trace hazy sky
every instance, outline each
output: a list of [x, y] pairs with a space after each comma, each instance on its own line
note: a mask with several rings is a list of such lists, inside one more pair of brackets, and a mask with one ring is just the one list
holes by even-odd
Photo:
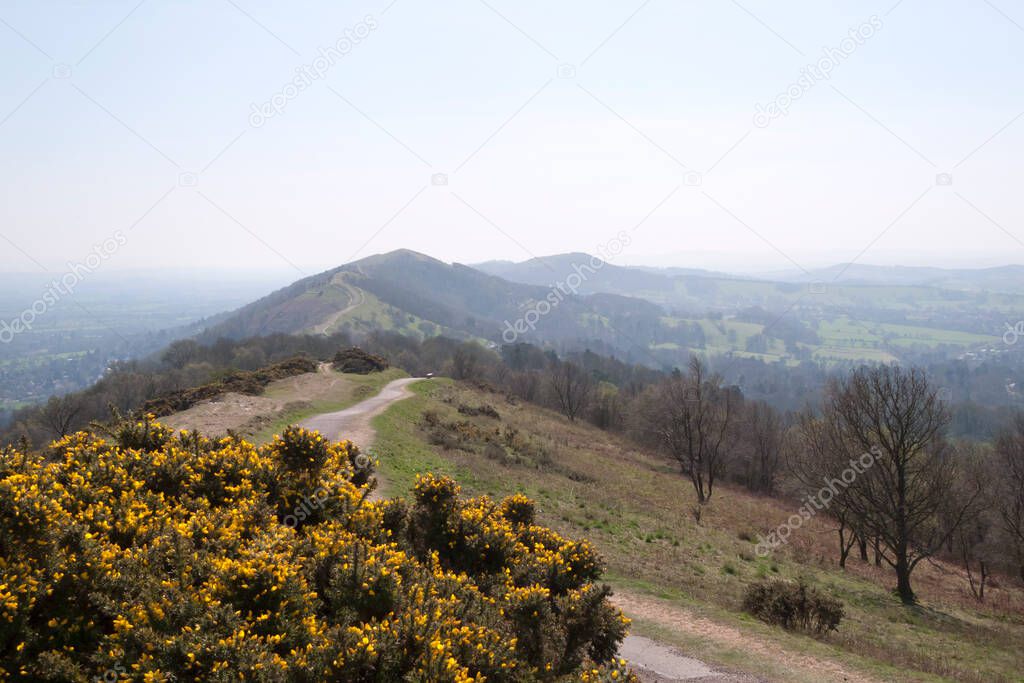
[[659, 0], [620, 2], [473, 0], [349, 2], [270, 2], [263, 0], [88, 0], [0, 2], [0, 182], [4, 191], [0, 270], [62, 270], [105, 241], [103, 269], [177, 266], [290, 269], [307, 274], [369, 254], [406, 246], [451, 261], [522, 258], [571, 250], [594, 252], [624, 229], [631, 240], [616, 262], [740, 269], [811, 267], [831, 262], [979, 265], [1024, 261], [1024, 88], [1024, 1], [1008, 0], [796, 2], [760, 0]]

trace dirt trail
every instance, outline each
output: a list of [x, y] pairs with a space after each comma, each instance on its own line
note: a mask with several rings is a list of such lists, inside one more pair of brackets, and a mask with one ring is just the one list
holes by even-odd
[[346, 314], [364, 303], [365, 298], [361, 290], [346, 283], [340, 280], [339, 284], [345, 288], [350, 297], [349, 304], [342, 309], [332, 314], [323, 322], [313, 327], [314, 334], [324, 335], [328, 335], [328, 330], [332, 327]]
[[[662, 627], [706, 639], [748, 653], [750, 657], [773, 662], [782, 670], [803, 674], [804, 679], [856, 683], [882, 683], [846, 669], [839, 663], [807, 655], [794, 654], [759, 640], [733, 627], [717, 623], [655, 598], [617, 590], [613, 601], [627, 616], [656, 623]], [[701, 663], [651, 641], [649, 647], [641, 643], [630, 645], [628, 637], [621, 654], [635, 665], [648, 671], [638, 671], [648, 683], [665, 683], [673, 681], [705, 681], [719, 683], [745, 683], [763, 680], [755, 677], [712, 671], [708, 674], [700, 674]], [[674, 663], [679, 667], [677, 677], [671, 677], [672, 671], [666, 669]], [[670, 675], [648, 675], [652, 672], [663, 672]], [[666, 658], [666, 651], [676, 659]]]
[[300, 426], [307, 429], [319, 431], [324, 437], [334, 441], [345, 439], [353, 442], [364, 452], [369, 452], [375, 437], [375, 432], [371, 425], [372, 419], [384, 411], [393, 403], [412, 395], [408, 388], [409, 384], [422, 378], [402, 378], [393, 381], [384, 386], [378, 394], [346, 409], [329, 413], [325, 413], [311, 417], [301, 422]]

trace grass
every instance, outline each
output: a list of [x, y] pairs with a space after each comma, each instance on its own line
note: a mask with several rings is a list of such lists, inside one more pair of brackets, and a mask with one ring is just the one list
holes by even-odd
[[438, 389], [452, 386], [451, 380], [442, 378], [414, 382], [409, 388], [414, 397], [396, 403], [383, 413], [375, 417], [371, 423], [378, 435], [372, 450], [375, 457], [381, 461], [386, 484], [382, 486], [382, 495], [402, 495], [411, 489], [418, 474], [429, 472], [451, 476], [464, 485], [475, 488], [484, 484], [476, 479], [470, 470], [442, 456], [424, 440], [416, 426], [424, 409], [432, 402], [432, 396]]
[[[817, 361], [847, 361], [890, 362], [898, 360], [895, 352], [919, 346], [934, 348], [940, 345], [948, 345], [966, 348], [999, 341], [996, 337], [956, 330], [855, 320], [845, 315], [813, 322], [822, 343], [815, 345], [800, 344], [809, 350]], [[747, 352], [747, 342], [766, 328], [760, 324], [727, 319], [695, 318], [677, 318], [666, 316], [661, 321], [672, 327], [684, 323], [697, 323], [704, 332], [706, 346], [699, 351], [715, 354], [731, 353], [741, 357], [757, 358], [766, 362], [784, 361], [791, 364], [798, 362], [780, 339], [771, 338], [765, 353]], [[670, 342], [650, 346], [657, 350], [680, 350], [680, 345]]]
[[[335, 373], [344, 381], [330, 397], [302, 402], [302, 407], [286, 411], [277, 416], [263, 429], [253, 435], [251, 439], [256, 444], [266, 443], [287, 426], [318, 414], [342, 410], [376, 394], [390, 381], [407, 376], [403, 370], [392, 368], [385, 371], [363, 375]], [[263, 395], [270, 398], [283, 398], [295, 400], [302, 398], [288, 395], [288, 388], [283, 386], [266, 390]]]
[[[815, 681], [814, 666], [832, 666], [883, 681], [1021, 681], [1024, 668], [1024, 594], [1004, 581], [985, 604], [977, 604], [967, 595], [966, 582], [955, 567], [921, 565], [913, 577], [923, 605], [907, 610], [892, 595], [891, 572], [851, 558], [845, 572], [835, 567], [835, 535], [826, 519], [813, 518], [773, 558], [754, 555], [755, 538], [794, 512], [791, 504], [719, 485], [698, 524], [691, 513], [696, 504], [691, 488], [668, 462], [635, 450], [615, 437], [585, 425], [570, 425], [560, 415], [438, 379], [413, 385], [414, 397], [393, 406], [373, 422], [378, 432], [375, 450], [391, 495], [407, 492], [417, 473], [429, 471], [453, 475], [468, 493], [501, 497], [520, 490], [537, 501], [540, 521], [567, 535], [593, 540], [607, 561], [609, 578], [615, 589], [650, 601], [649, 613], [641, 614], [637, 630], [675, 643], [711, 662], [750, 670], [775, 680]], [[754, 580], [776, 576], [790, 579], [802, 576], [844, 602], [848, 614], [837, 633], [823, 640], [788, 633], [752, 620], [739, 610], [744, 590]], [[455, 404], [493, 404], [501, 414], [500, 422], [484, 417], [470, 419], [484, 434], [508, 427], [529, 439], [544, 456], [512, 465], [482, 456], [482, 444], [469, 444], [456, 451], [430, 445], [419, 425], [423, 410], [434, 410], [445, 420], [464, 419], [454, 409]], [[696, 614], [740, 638], [710, 638], [687, 626]], [[751, 647], [762, 653], [751, 666]], [[666, 621], [666, 615], [682, 615], [677, 621]]]

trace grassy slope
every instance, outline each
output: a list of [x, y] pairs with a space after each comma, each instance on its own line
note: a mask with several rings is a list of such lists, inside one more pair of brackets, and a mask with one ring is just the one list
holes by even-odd
[[[560, 416], [529, 406], [507, 404], [501, 397], [470, 390], [440, 379], [414, 384], [415, 397], [397, 404], [374, 421], [379, 434], [375, 449], [391, 495], [407, 492], [418, 472], [453, 474], [468, 492], [500, 496], [519, 490], [536, 499], [542, 521], [567, 534], [591, 538], [607, 558], [610, 581], [627, 597], [634, 594], [651, 608], [636, 623], [637, 630], [681, 646], [705, 660], [755, 672], [776, 680], [839, 680], [839, 676], [823, 675], [798, 664], [810, 659], [881, 680], [920, 681], [945, 680], [991, 681], [1023, 680], [1024, 600], [1020, 592], [997, 588], [983, 607], [966, 598], [964, 580], [950, 567], [921, 566], [915, 576], [922, 607], [902, 609], [890, 594], [891, 574], [852, 558], [846, 573], [834, 568], [834, 534], [825, 520], [811, 520], [775, 558], [756, 558], [752, 538], [793, 514], [795, 506], [720, 487], [699, 524], [692, 518], [693, 492], [666, 462], [634, 451], [616, 439], [587, 426], [569, 425]], [[805, 575], [843, 600], [849, 613], [839, 631], [826, 641], [785, 633], [752, 620], [738, 611], [746, 584], [760, 577]], [[469, 444], [477, 452], [445, 451], [429, 444], [418, 423], [424, 409], [436, 410], [445, 420], [464, 419], [444, 397], [456, 404], [492, 403], [502, 415], [500, 423], [485, 416], [469, 420], [486, 431], [513, 425], [521, 436], [550, 455], [550, 461], [506, 465], [480, 455], [481, 446]], [[692, 626], [705, 620], [715, 627], [703, 630]]]

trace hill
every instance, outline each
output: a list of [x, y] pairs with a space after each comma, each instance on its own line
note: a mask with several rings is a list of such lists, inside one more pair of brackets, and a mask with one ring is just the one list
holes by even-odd
[[[616, 602], [633, 621], [633, 632], [680, 647], [683, 652], [714, 664], [781, 681], [1015, 681], [1024, 667], [1019, 644], [1024, 636], [1024, 592], [1008, 578], [981, 604], [971, 598], [963, 569], [941, 561], [919, 568], [920, 607], [902, 609], [892, 591], [892, 572], [852, 558], [844, 571], [836, 567], [834, 525], [823, 514], [808, 521], [785, 547], [764, 558], [755, 551], [757, 536], [792, 515], [799, 503], [757, 496], [725, 484], [697, 520], [695, 494], [674, 465], [580, 421], [572, 425], [553, 412], [468, 386], [439, 380], [413, 385], [417, 397], [398, 404], [374, 421], [378, 434], [373, 452], [392, 491], [402, 491], [424, 470], [452, 475], [470, 492], [497, 498], [519, 492], [536, 500], [538, 518], [563, 534], [587, 536], [606, 559]], [[802, 578], [844, 602], [847, 615], [836, 633], [824, 640], [771, 628], [741, 613], [745, 587], [764, 578]], [[493, 407], [496, 414], [472, 416], [462, 407]]]
[[514, 337], [557, 345], [609, 347], [625, 354], [637, 346], [627, 330], [660, 325], [661, 308], [651, 303], [610, 294], [576, 296], [570, 292], [553, 298], [552, 289], [541, 285], [511, 282], [460, 264], [448, 264], [416, 252], [401, 250], [365, 258], [296, 282], [238, 310], [204, 332], [201, 338], [210, 341], [222, 336], [240, 338], [277, 332], [327, 334], [340, 331], [363, 333], [379, 330], [391, 330], [421, 338], [444, 334], [454, 338], [475, 339], [496, 344], [511, 341], [509, 330], [519, 328]]
[[676, 289], [673, 278], [662, 274], [641, 269], [618, 266], [594, 256], [583, 253], [566, 253], [531, 259], [523, 262], [495, 261], [474, 265], [477, 269], [512, 281], [550, 287], [567, 278], [569, 274], [580, 273], [581, 281], [578, 290], [580, 294], [609, 293], [646, 298], [657, 298], [666, 296]]
[[[865, 266], [844, 264], [808, 272], [768, 274], [761, 278], [732, 276], [708, 271], [618, 266], [580, 253], [567, 253], [519, 262], [489, 262], [477, 265], [482, 270], [520, 283], [545, 284], [560, 274], [587, 271], [579, 290], [588, 294], [609, 293], [647, 300], [664, 308], [666, 325], [699, 325], [705, 338], [690, 346], [713, 353], [743, 355], [769, 361], [817, 360], [828, 364], [864, 361], [928, 361], [962, 355], [965, 351], [988, 347], [988, 353], [1008, 351], [999, 341], [1006, 328], [1024, 317], [1024, 266], [969, 270]], [[648, 340], [654, 353], [672, 351], [675, 339]]]
[[[754, 495], [724, 483], [698, 518], [693, 490], [674, 465], [624, 439], [583, 422], [569, 424], [560, 414], [499, 394], [442, 378], [412, 385], [415, 396], [393, 406], [373, 421], [377, 434], [371, 452], [381, 474], [385, 495], [408, 491], [422, 471], [451, 476], [469, 493], [499, 499], [522, 493], [536, 501], [537, 519], [562, 535], [589, 538], [606, 561], [616, 604], [633, 620], [632, 632], [681, 649], [684, 653], [723, 668], [780, 681], [1012, 681], [1024, 665], [1018, 642], [1024, 635], [1024, 593], [1010, 577], [995, 577], [984, 603], [971, 598], [963, 568], [940, 560], [919, 567], [917, 585], [921, 605], [904, 609], [892, 593], [892, 571], [851, 557], [845, 569], [837, 568], [834, 524], [823, 514], [808, 520], [784, 547], [765, 557], [756, 552], [757, 537], [792, 516], [798, 502]], [[844, 603], [846, 614], [837, 632], [824, 639], [779, 630], [745, 616], [741, 606], [746, 587], [767, 578], [801, 578]], [[295, 391], [322, 386], [322, 378], [312, 374], [296, 377]], [[192, 427], [195, 416], [180, 415], [170, 419], [179, 427]], [[256, 442], [273, 440], [266, 431]]]
[[770, 278], [790, 282], [803, 282], [820, 281], [853, 284], [887, 285], [932, 287], [942, 289], [972, 291], [986, 291], [1019, 294], [1024, 293], [1024, 265], [1013, 265], [976, 269], [951, 269], [928, 267], [882, 266], [846, 263], [812, 270], [807, 273], [793, 272], [776, 273]]
[[369, 257], [302, 279], [213, 322], [198, 339], [211, 343], [220, 337], [239, 338], [276, 333], [324, 335], [343, 331], [359, 337], [382, 329], [422, 339], [441, 335], [496, 346], [523, 340], [561, 352], [588, 349], [658, 368], [682, 365], [692, 352], [727, 358], [730, 369], [738, 359], [794, 367], [808, 360], [828, 368], [863, 362], [945, 363], [960, 357], [982, 360], [1017, 351], [1001, 342], [1008, 325], [1024, 319], [1024, 295], [908, 285], [770, 281], [619, 266], [585, 254], [570, 253], [516, 263], [492, 262], [475, 267], [446, 263], [406, 249]]

